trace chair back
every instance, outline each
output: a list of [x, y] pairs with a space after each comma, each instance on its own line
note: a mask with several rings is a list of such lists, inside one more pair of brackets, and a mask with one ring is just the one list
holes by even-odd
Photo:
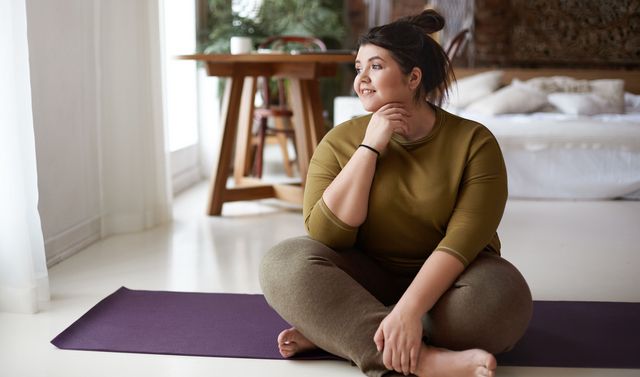
[[449, 60], [453, 60], [457, 55], [463, 51], [466, 44], [470, 35], [470, 29], [463, 29], [453, 38], [446, 49], [446, 53], [449, 58]]
[[[323, 41], [317, 38], [313, 37], [286, 35], [273, 36], [268, 38], [258, 46], [258, 51], [262, 50], [281, 51], [291, 52], [302, 51], [326, 51], [326, 46]], [[277, 100], [276, 105], [280, 107], [285, 106], [286, 102], [284, 85], [284, 81], [280, 79], [277, 82]], [[268, 78], [263, 78], [263, 82], [261, 90], [262, 97], [266, 107], [270, 106], [271, 100], [271, 95], [268, 83]]]
[[[294, 132], [290, 122], [284, 120], [293, 117], [293, 112], [288, 108], [285, 93], [285, 80], [281, 78], [260, 77], [258, 81], [263, 102], [262, 107], [255, 109], [254, 116], [256, 129], [254, 138], [256, 147], [254, 166], [255, 176], [261, 177], [262, 173], [265, 136], [270, 135], [278, 136], [283, 155], [285, 170], [288, 176], [293, 176], [292, 166], [288, 153], [287, 138], [293, 138]], [[258, 46], [258, 52], [265, 52], [269, 51], [286, 52], [293, 54], [301, 52], [326, 51], [326, 46], [319, 38], [287, 35], [269, 37]], [[276, 86], [274, 91], [277, 95], [272, 104], [270, 84], [273, 80]], [[271, 116], [274, 120], [274, 127], [269, 127], [267, 118]], [[297, 146], [294, 141], [294, 148]]]

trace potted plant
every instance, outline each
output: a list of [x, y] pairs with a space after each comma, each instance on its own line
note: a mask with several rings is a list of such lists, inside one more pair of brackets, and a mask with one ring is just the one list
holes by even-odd
[[206, 30], [201, 31], [201, 51], [206, 53], [219, 52], [229, 52], [229, 41], [232, 36], [244, 36], [251, 37], [255, 46], [268, 37], [276, 35], [290, 35], [313, 36], [322, 39], [329, 48], [340, 48], [346, 32], [343, 20], [343, 0], [267, 0], [262, 2], [253, 16], [246, 16], [234, 11], [230, 0], [209, 0]]
[[231, 1], [227, 0], [209, 0], [209, 6], [207, 18], [207, 28], [199, 33], [206, 36], [201, 41], [201, 50], [205, 53], [215, 53], [230, 52], [230, 41], [231, 37], [247, 37], [251, 38], [254, 44], [258, 40], [264, 38], [265, 34], [262, 31], [258, 22], [254, 19], [248, 17], [244, 17], [232, 11]]
[[[256, 3], [257, 9], [249, 16], [233, 11], [232, 0], [208, 0], [208, 7], [206, 28], [199, 31], [199, 50], [205, 53], [230, 53], [229, 43], [231, 36], [249, 36], [252, 40], [254, 49], [267, 37], [277, 35], [290, 35], [313, 36], [321, 39], [329, 49], [341, 49], [346, 35], [346, 27], [343, 19], [344, 9], [344, 0], [265, 0]], [[335, 77], [325, 78], [320, 79], [321, 93], [324, 108], [329, 110], [325, 116], [328, 120], [332, 116], [333, 100], [334, 96], [347, 94], [351, 87], [344, 78], [348, 75], [345, 70], [340, 70]]]

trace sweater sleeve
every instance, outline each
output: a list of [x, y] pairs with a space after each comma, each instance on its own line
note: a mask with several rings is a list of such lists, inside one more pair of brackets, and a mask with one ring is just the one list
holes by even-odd
[[336, 249], [350, 247], [355, 244], [358, 228], [347, 225], [331, 212], [322, 198], [325, 189], [331, 184], [342, 168], [338, 160], [335, 148], [324, 138], [315, 151], [310, 163], [305, 187], [303, 205], [303, 214], [306, 230], [310, 237], [332, 248]]
[[495, 235], [504, 210], [507, 198], [507, 178], [505, 164], [498, 144], [495, 138], [487, 129], [475, 135], [478, 140], [470, 147], [465, 168], [463, 172], [457, 199], [452, 215], [448, 223], [445, 235], [435, 250], [446, 252], [459, 259], [466, 267], [475, 259], [479, 252], [487, 246]]

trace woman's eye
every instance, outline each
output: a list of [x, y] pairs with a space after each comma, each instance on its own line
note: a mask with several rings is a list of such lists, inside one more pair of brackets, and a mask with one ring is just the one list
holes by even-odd
[[359, 67], [356, 67], [355, 70], [356, 74], [360, 74], [362, 71], [363, 70]]
[[382, 68], [383, 67], [379, 64], [374, 64], [373, 63], [372, 68], [377, 70]]

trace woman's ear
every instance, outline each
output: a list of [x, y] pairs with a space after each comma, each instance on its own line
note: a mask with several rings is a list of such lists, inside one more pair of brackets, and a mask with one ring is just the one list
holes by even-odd
[[420, 86], [422, 77], [422, 72], [420, 68], [416, 67], [414, 67], [409, 74], [409, 87], [411, 90], [415, 90]]

